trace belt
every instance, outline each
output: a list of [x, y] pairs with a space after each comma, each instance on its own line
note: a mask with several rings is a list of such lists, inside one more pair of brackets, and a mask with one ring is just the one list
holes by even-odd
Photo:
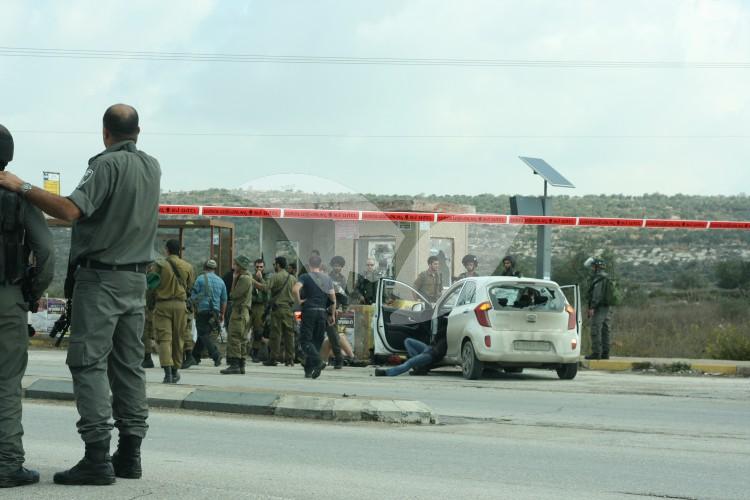
[[120, 271], [146, 273], [148, 268], [151, 263], [147, 262], [129, 264], [113, 265], [107, 264], [92, 260], [86, 259], [79, 264], [80, 267], [98, 270]]
[[307, 312], [305, 311], [314, 312], [324, 312], [328, 310], [325, 308], [315, 307], [311, 307], [309, 308], [302, 308], [302, 312]]

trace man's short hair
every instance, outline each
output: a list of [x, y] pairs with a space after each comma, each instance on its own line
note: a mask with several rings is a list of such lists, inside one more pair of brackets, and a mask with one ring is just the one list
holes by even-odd
[[330, 265], [333, 266], [344, 267], [346, 263], [345, 258], [339, 255], [335, 255], [330, 261]]
[[166, 248], [169, 253], [173, 255], [179, 255], [180, 251], [180, 244], [178, 240], [176, 239], [169, 239], [166, 243]]
[[262, 264], [264, 265], [264, 263], [263, 259], [259, 258], [260, 259], [256, 259], [254, 262], [255, 265]]
[[287, 265], [287, 263], [286, 258], [282, 256], [279, 256], [275, 258], [274, 262], [279, 266], [284, 269], [286, 269]]
[[321, 266], [322, 260], [320, 256], [314, 254], [309, 257], [308, 262], [310, 267], [313, 268], [318, 268]]
[[428, 265], [428, 266], [432, 264], [432, 262], [440, 261], [439, 260], [437, 256], [430, 256], [427, 261]]
[[103, 117], [103, 127], [108, 130], [115, 140], [119, 140], [136, 139], [140, 130], [139, 127], [139, 119], [137, 111], [131, 106], [122, 104], [116, 104], [107, 108]]

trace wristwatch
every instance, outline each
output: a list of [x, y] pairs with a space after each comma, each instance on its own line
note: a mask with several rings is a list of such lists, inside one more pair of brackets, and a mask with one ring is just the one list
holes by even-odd
[[29, 183], [28, 182], [24, 182], [21, 186], [19, 191], [22, 196], [24, 196], [31, 190], [33, 186]]

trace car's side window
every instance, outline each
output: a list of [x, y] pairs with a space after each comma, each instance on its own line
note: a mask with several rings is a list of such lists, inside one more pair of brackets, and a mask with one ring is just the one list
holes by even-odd
[[468, 281], [464, 286], [460, 294], [456, 305], [460, 306], [473, 303], [475, 302], [476, 290], [476, 283], [472, 281]]
[[455, 306], [462, 288], [461, 286], [457, 286], [455, 289], [451, 290], [445, 298], [440, 304], [439, 309], [439, 313], [442, 314], [446, 313], [452, 310]]

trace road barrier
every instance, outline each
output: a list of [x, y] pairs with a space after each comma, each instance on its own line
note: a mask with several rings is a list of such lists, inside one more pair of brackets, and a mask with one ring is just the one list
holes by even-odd
[[711, 229], [750, 230], [750, 221], [723, 221], [664, 219], [649, 219], [598, 217], [530, 216], [516, 215], [435, 213], [423, 212], [345, 210], [280, 208], [238, 207], [197, 205], [160, 205], [159, 212], [163, 215], [186, 216], [231, 217], [326, 220], [339, 221], [374, 221], [489, 224], [500, 225], [543, 225], [593, 227], [621, 227], [667, 229]]

